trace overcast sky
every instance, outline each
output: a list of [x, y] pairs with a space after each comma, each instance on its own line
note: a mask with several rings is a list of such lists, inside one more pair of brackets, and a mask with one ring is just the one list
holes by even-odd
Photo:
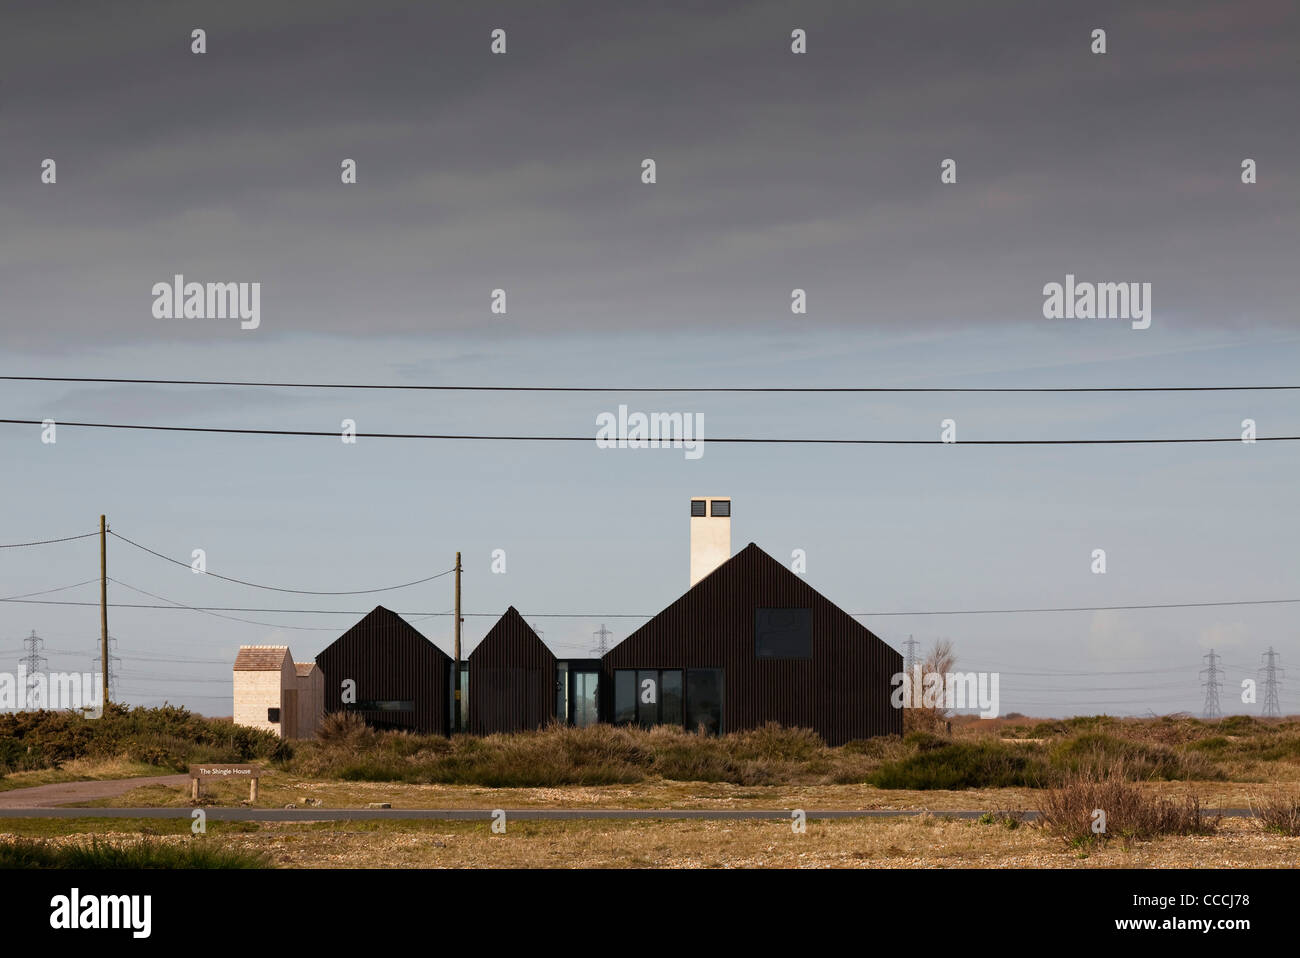
[[[366, 3], [6, 3], [0, 38], [0, 375], [503, 385], [1044, 386], [1297, 384], [1300, 380], [1298, 294], [1300, 21], [1292, 0], [1226, 3]], [[537, 444], [278, 438], [63, 429], [49, 446], [36, 426], [0, 425], [0, 544], [90, 532], [103, 512], [119, 533], [182, 560], [201, 547], [214, 573], [315, 592], [377, 588], [443, 571], [464, 553], [467, 651], [512, 603], [561, 655], [586, 655], [602, 621], [621, 638], [687, 587], [689, 496], [733, 496], [733, 550], [753, 541], [782, 561], [805, 549], [810, 583], [847, 611], [872, 613], [1300, 598], [1297, 443], [1160, 446], [708, 446], [708, 436], [936, 439], [947, 417], [963, 439], [1237, 436], [1246, 417], [1265, 435], [1300, 435], [1300, 393], [922, 395], [392, 393], [0, 382], [0, 418], [337, 431], [351, 417], [360, 431], [595, 435], [595, 416], [619, 408], [704, 414], [706, 454]], [[1299, 605], [1052, 614], [868, 615], [862, 621], [888, 642], [953, 640], [961, 669], [1002, 670], [1002, 708], [1036, 714], [1200, 710], [1202, 656], [1213, 646], [1227, 661], [1224, 710], [1258, 712], [1236, 698], [1270, 644], [1300, 669]], [[230, 714], [230, 661], [240, 643], [285, 643], [309, 660], [355, 619], [310, 610], [446, 612], [450, 580], [373, 596], [319, 597], [262, 591], [204, 578], [110, 540], [111, 577], [184, 604], [307, 611], [229, 614], [275, 627], [184, 611], [111, 609], [124, 699]], [[99, 634], [97, 608], [0, 603], [0, 668], [14, 668], [22, 638], [35, 629], [56, 668], [87, 668]], [[1151, 328], [1115, 319], [1045, 320], [1043, 286], [1066, 279], [1152, 284]], [[97, 544], [90, 540], [0, 552], [0, 597], [56, 588], [98, 576]], [[193, 282], [260, 282], [260, 321], [155, 318], [151, 287], [178, 274]], [[415, 622], [450, 651], [450, 615]], [[93, 584], [43, 599], [95, 602]], [[156, 602], [114, 582], [112, 602]], [[807, 290], [808, 313], [791, 313], [791, 289]], [[492, 29], [506, 30], [507, 54], [489, 52]], [[790, 52], [792, 29], [807, 30], [807, 54]], [[357, 183], [340, 183], [342, 160], [356, 160]], [[1258, 183], [1241, 183], [1243, 159], [1257, 162]], [[1093, 29], [1106, 29], [1107, 53], [1091, 53]], [[507, 291], [506, 315], [488, 309], [496, 288]], [[506, 574], [490, 572], [492, 550], [506, 550]], [[193, 29], [206, 30], [207, 53], [191, 53]], [[956, 183], [939, 182], [944, 159], [956, 160]], [[1091, 573], [1096, 548], [1107, 550], [1107, 574]], [[643, 159], [655, 159], [657, 183], [641, 182]], [[41, 182], [44, 159], [57, 161], [57, 182]], [[1300, 711], [1293, 681], [1282, 707]]]

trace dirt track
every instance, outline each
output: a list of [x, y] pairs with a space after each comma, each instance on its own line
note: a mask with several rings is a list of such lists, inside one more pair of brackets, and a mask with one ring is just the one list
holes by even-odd
[[0, 792], [0, 809], [45, 808], [112, 797], [142, 786], [154, 785], [183, 786], [190, 780], [186, 774], [107, 780], [84, 781], [50, 784]]

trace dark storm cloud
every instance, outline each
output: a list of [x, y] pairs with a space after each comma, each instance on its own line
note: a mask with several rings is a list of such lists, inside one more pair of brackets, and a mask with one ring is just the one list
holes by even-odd
[[[471, 329], [489, 322], [488, 291], [507, 288], [512, 322], [537, 330], [572, 328], [609, 331], [727, 325], [769, 328], [789, 320], [789, 289], [806, 287], [818, 326], [1040, 323], [1041, 285], [1073, 272], [1086, 279], [1153, 282], [1157, 324], [1293, 325], [1300, 143], [1293, 117], [1300, 48], [1293, 4], [1261, 1], [1227, 4], [412, 4], [408, 3], [28, 5], [8, 14], [0, 43], [0, 178], [2, 327], [9, 346], [73, 351], [88, 343], [331, 332], [355, 335]], [[152, 318], [149, 288], [180, 271], [189, 279], [263, 282], [263, 324], [258, 334]], [[1260, 162], [1260, 184], [1242, 186], [1238, 166], [1246, 155]], [[1110, 53], [1093, 57], [1087, 43], [1092, 27], [1107, 29]], [[489, 56], [488, 31], [509, 30], [509, 55]], [[809, 30], [809, 54], [789, 54], [789, 31]], [[338, 183], [343, 157], [359, 161], [359, 185]], [[39, 161], [58, 160], [58, 186], [39, 184]], [[939, 185], [939, 161], [958, 160], [958, 185]], [[658, 185], [639, 183], [641, 158], [658, 161]], [[189, 53], [191, 28], [207, 29], [209, 53]]]

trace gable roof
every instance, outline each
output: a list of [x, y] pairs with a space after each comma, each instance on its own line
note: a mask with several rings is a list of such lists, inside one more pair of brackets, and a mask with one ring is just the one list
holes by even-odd
[[[602, 659], [602, 674], [611, 681], [620, 669], [721, 670], [722, 689], [718, 705], [723, 732], [757, 727], [768, 722], [813, 729], [831, 746], [875, 735], [902, 733], [902, 712], [891, 703], [891, 678], [902, 670], [903, 657], [858, 620], [826, 598], [785, 565], [750, 543], [609, 651]], [[773, 655], [759, 652], [760, 624], [768, 621], [762, 610], [807, 610], [807, 626], [798, 628], [803, 654]]]
[[332, 643], [316, 656], [316, 663], [320, 664], [323, 657], [337, 646], [350, 645], [359, 641], [367, 643], [383, 642], [428, 647], [444, 659], [450, 662], [450, 656], [398, 614], [382, 606], [377, 606], [343, 633]]
[[305, 677], [310, 675], [317, 667], [314, 662], [294, 662], [297, 677]]
[[656, 623], [691, 610], [694, 614], [715, 615], [725, 606], [739, 600], [769, 601], [778, 595], [782, 597], [782, 605], [797, 604], [823, 607], [843, 619], [866, 637], [888, 647], [886, 643], [855, 618], [819, 592], [800, 576], [752, 542], [750, 542], [614, 647], [613, 652], [630, 643]]
[[554, 655], [514, 606], [510, 606], [468, 656], [469, 660], [503, 657], [517, 659], [522, 656], [537, 660], [543, 660]]
[[290, 655], [289, 648], [284, 646], [254, 645], [254, 646], [240, 646], [233, 668], [236, 671], [277, 671], [283, 668], [284, 662]]

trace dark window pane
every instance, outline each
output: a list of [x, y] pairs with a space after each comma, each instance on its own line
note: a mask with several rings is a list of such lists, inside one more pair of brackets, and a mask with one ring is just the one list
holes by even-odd
[[685, 707], [686, 713], [686, 728], [690, 731], [702, 731], [707, 734], [720, 734], [722, 727], [723, 672], [718, 669], [692, 669], [687, 671]]
[[659, 704], [660, 694], [658, 672], [653, 670], [642, 670], [637, 672], [637, 694], [638, 722], [644, 729], [659, 723]]
[[711, 504], [711, 515], [715, 517], [730, 517], [730, 500], [714, 500]]
[[599, 720], [598, 713], [598, 685], [599, 673], [595, 672], [572, 672], [573, 690], [572, 694], [573, 724], [578, 727], [585, 727], [596, 724]]
[[615, 724], [632, 723], [636, 721], [637, 715], [636, 676], [635, 670], [615, 670], [614, 719]]
[[351, 709], [362, 711], [413, 711], [415, 706], [413, 700], [364, 700], [350, 706]]
[[661, 707], [661, 723], [681, 726], [683, 722], [683, 678], [681, 670], [666, 670], [661, 673], [660, 689]]
[[277, 723], [280, 722], [280, 708], [268, 708], [268, 715], [267, 722]]
[[761, 608], [756, 610], [755, 643], [756, 656], [760, 658], [805, 659], [812, 658], [811, 609], [767, 609]]
[[706, 500], [691, 500], [691, 517], [702, 517], [706, 516]]

